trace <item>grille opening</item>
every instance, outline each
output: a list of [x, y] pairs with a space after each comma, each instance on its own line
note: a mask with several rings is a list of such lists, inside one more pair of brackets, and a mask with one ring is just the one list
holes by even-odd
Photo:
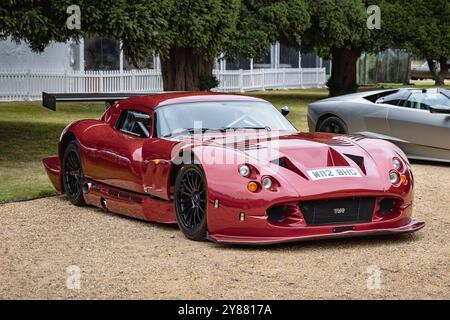
[[367, 223], [372, 221], [372, 219], [375, 207], [375, 197], [364, 197], [358, 198], [354, 198], [327, 199], [300, 202], [301, 211], [308, 225], [315, 226], [337, 224], [345, 224], [349, 223], [353, 224], [360, 223]]
[[390, 198], [385, 198], [380, 201], [380, 207], [378, 211], [378, 214], [383, 215], [388, 215], [394, 212], [394, 211], [396, 207], [396, 199]]
[[286, 209], [284, 205], [279, 205], [281, 206], [275, 206], [267, 210], [267, 212], [268, 218], [270, 222], [282, 222], [286, 217]]

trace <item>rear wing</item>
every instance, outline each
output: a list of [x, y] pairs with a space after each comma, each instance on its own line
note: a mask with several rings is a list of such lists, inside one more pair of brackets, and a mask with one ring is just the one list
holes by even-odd
[[118, 101], [134, 96], [144, 96], [150, 93], [50, 93], [42, 92], [42, 98], [43, 106], [51, 110], [56, 111], [56, 102], [95, 102], [104, 101], [107, 107], [111, 106]]

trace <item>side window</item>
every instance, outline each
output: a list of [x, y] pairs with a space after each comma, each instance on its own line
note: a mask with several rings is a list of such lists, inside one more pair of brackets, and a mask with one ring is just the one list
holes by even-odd
[[397, 99], [394, 99], [390, 100], [384, 101], [384, 103], [392, 105], [397, 106], [400, 104], [401, 100]]
[[400, 106], [405, 101], [401, 99], [404, 95], [403, 92], [396, 92], [396, 93], [381, 97], [374, 103], [380, 103], [387, 104], [395, 106]]
[[406, 102], [405, 107], [415, 109], [423, 110], [427, 110], [429, 109], [429, 105], [426, 102], [423, 94], [419, 93], [412, 93]]
[[151, 128], [151, 117], [147, 114], [143, 112], [134, 110], [123, 110], [118, 120], [116, 125], [116, 129], [122, 132], [136, 136], [144, 138], [148, 138], [150, 136]]

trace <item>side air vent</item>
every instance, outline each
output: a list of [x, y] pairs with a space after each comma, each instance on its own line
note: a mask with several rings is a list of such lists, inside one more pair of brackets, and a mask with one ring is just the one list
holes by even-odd
[[271, 163], [272, 163], [279, 166], [289, 170], [297, 174], [305, 179], [309, 179], [287, 158], [285, 157], [281, 157], [283, 158], [276, 159], [271, 161]]
[[237, 149], [242, 151], [247, 150], [255, 150], [264, 149], [266, 148], [261, 146], [261, 145], [254, 143], [243, 142], [239, 142], [234, 145], [234, 147]]
[[356, 163], [363, 172], [365, 174], [366, 174], [366, 170], [364, 164], [364, 158], [360, 156], [348, 154], [344, 154], [345, 156], [349, 158]]

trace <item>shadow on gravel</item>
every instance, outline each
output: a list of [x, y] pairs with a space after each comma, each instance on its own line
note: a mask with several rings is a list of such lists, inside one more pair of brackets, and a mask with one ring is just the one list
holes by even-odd
[[[158, 228], [169, 231], [179, 231], [178, 225], [174, 224], [165, 224], [142, 220], [124, 215], [115, 213], [109, 211], [105, 211], [101, 209], [94, 206], [85, 206], [81, 208], [84, 210], [93, 212], [97, 214], [105, 215], [108, 217], [112, 217], [126, 220], [127, 221], [139, 224], [146, 226], [150, 226]], [[63, 195], [55, 197], [63, 203], [68, 204], [69, 200]]]
[[450, 167], [450, 163], [442, 162], [431, 161], [423, 160], [410, 160], [411, 165], [412, 164], [423, 165], [427, 165], [441, 167], [449, 168]]
[[382, 245], [390, 245], [394, 246], [419, 241], [422, 237], [419, 230], [419, 232], [414, 234], [392, 235], [376, 236], [354, 237], [335, 239], [325, 239], [311, 240], [265, 245], [254, 245], [250, 246], [246, 245], [224, 245], [216, 244], [216, 246], [231, 249], [247, 251], [269, 250], [276, 251], [311, 250], [323, 250], [332, 249], [330, 250], [353, 248], [357, 249], [360, 248], [376, 247]]
[[[221, 244], [208, 241], [202, 242], [211, 248], [227, 250], [250, 251], [257, 251], [270, 250], [274, 251], [299, 250], [328, 250], [345, 249], [351, 247], [356, 249], [366, 247], [364, 248], [386, 245], [394, 246], [419, 241], [423, 236], [420, 231], [409, 234], [368, 236], [328, 239], [322, 239], [298, 241], [277, 244], [255, 245]], [[146, 221], [123, 215], [104, 211], [99, 208], [91, 206], [87, 206], [83, 209], [111, 217], [115, 217], [146, 226], [151, 226], [169, 232], [181, 232], [177, 224], [165, 224]], [[58, 196], [57, 199], [62, 202], [69, 202], [64, 196]], [[185, 241], [193, 242], [186, 238], [181, 238]], [[194, 243], [199, 244], [199, 242]]]

